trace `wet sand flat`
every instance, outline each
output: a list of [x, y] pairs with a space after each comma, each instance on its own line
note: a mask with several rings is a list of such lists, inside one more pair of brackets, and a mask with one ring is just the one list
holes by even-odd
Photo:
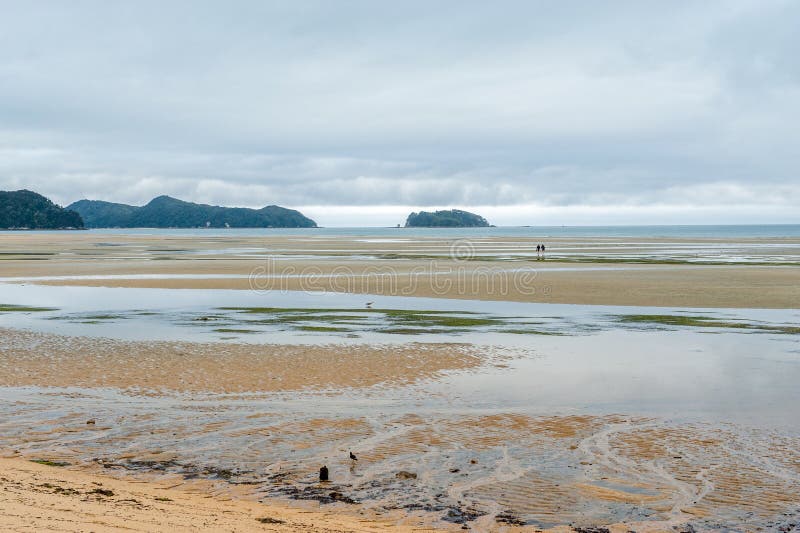
[[[249, 276], [249, 270], [231, 269], [231, 273], [241, 273], [242, 279], [213, 278], [213, 274], [207, 279], [159, 279], [158, 275], [197, 274], [202, 265], [180, 265], [173, 269], [158, 269], [154, 279], [96, 279], [36, 281], [40, 284], [109, 287], [253, 290], [253, 286], [268, 290], [348, 292], [381, 295], [392, 295], [588, 305], [600, 305], [715, 308], [792, 308], [800, 298], [800, 268], [758, 267], [646, 267], [635, 270], [620, 268], [607, 271], [556, 271], [556, 265], [538, 269], [524, 291], [516, 290], [508, 274], [500, 272], [489, 275], [471, 268], [460, 274], [440, 274], [434, 287], [429, 276], [395, 271], [393, 283], [377, 278], [370, 269], [395, 268], [389, 265], [356, 268], [352, 279], [343, 279], [333, 270], [339, 267], [331, 264], [329, 270], [314, 274], [313, 280], [292, 279], [272, 280], [254, 285]], [[505, 282], [508, 290], [498, 289]]]
[[[185, 487], [175, 487], [175, 483], [124, 479], [39, 464], [20, 459], [0, 458], [0, 490], [3, 494], [3, 506], [0, 515], [0, 529], [11, 532], [65, 531], [70, 532], [176, 531], [181, 532], [196, 531], [346, 533], [371, 533], [383, 531], [409, 532], [464, 531], [459, 525], [444, 526], [404, 525], [374, 517], [355, 517], [337, 511], [291, 507], [272, 502], [267, 504], [223, 497], [212, 497], [202, 490]], [[604, 530], [610, 533], [627, 533], [631, 528], [624, 524], [611, 524]], [[567, 525], [535, 530], [556, 533], [571, 533], [576, 531]], [[496, 530], [510, 533], [526, 531], [530, 528], [507, 524]], [[656, 533], [675, 529], [641, 524], [643, 533]]]
[[399, 346], [373, 346], [262, 345], [221, 343], [211, 344], [184, 342], [128, 342], [109, 339], [60, 336], [19, 330], [0, 329], [0, 386], [85, 387], [109, 387], [146, 392], [274, 392], [302, 390], [334, 390], [347, 387], [400, 386], [435, 377], [446, 371], [474, 369], [487, 361], [478, 350], [464, 344], [406, 344]]
[[[75, 337], [3, 329], [3, 402], [0, 406], [0, 449], [6, 456], [68, 464], [83, 471], [146, 481], [169, 479], [180, 487], [226, 499], [271, 502], [379, 519], [408, 526], [448, 529], [465, 525], [476, 531], [531, 531], [602, 526], [612, 531], [684, 531], [689, 523], [697, 531], [747, 531], [786, 528], [800, 517], [800, 436], [792, 407], [797, 396], [796, 339], [793, 335], [727, 332], [618, 331], [536, 339], [536, 350], [498, 358], [486, 347], [469, 345], [289, 346], [122, 341], [93, 337]], [[321, 356], [335, 381], [319, 380], [306, 361]], [[319, 484], [316, 477], [321, 464], [330, 467], [331, 483]], [[422, 353], [422, 371], [405, 355], [416, 350]], [[437, 360], [452, 350], [459, 355], [447, 364]], [[427, 372], [428, 365], [440, 364], [441, 371]], [[757, 419], [735, 416], [749, 410]], [[710, 411], [690, 414], [703, 405]]]
[[[800, 435], [794, 408], [798, 401], [797, 303], [800, 299], [800, 239], [530, 238], [365, 238], [356, 236], [128, 235], [84, 232], [3, 234], [0, 243], [0, 375], [0, 469], [0, 530], [143, 530], [327, 531], [428, 530], [607, 532], [791, 530], [800, 521]], [[543, 305], [512, 302], [662, 306], [652, 309]], [[548, 244], [548, 260], [537, 260], [532, 250], [541, 240]], [[330, 467], [331, 482], [317, 481], [321, 464]]]
[[796, 239], [744, 239], [735, 241], [716, 239], [649, 239], [643, 244], [640, 239], [566, 239], [550, 242], [547, 261], [537, 261], [533, 250], [540, 239], [499, 238], [488, 241], [477, 239], [465, 243], [439, 239], [381, 242], [355, 238], [249, 237], [172, 237], [67, 233], [55, 236], [51, 234], [5, 234], [0, 242], [0, 277], [46, 284], [121, 287], [315, 290], [374, 294], [558, 303], [651, 306], [793, 308], [800, 299], [800, 242]]
[[[132, 411], [116, 419], [103, 412], [96, 425], [87, 425], [79, 413], [41, 421], [50, 430], [28, 434], [29, 443], [2, 442], [22, 447], [14, 456], [31, 460], [46, 459], [51, 466], [18, 462], [8, 464], [12, 480], [23, 471], [60, 472], [65, 465], [103, 478], [87, 480], [106, 484], [107, 475], [147, 482], [145, 491], [160, 493], [164, 484], [186, 491], [213, 496], [216, 500], [266, 501], [261, 515], [274, 516], [271, 505], [292, 500], [295, 508], [354, 516], [417, 528], [456, 529], [466, 522], [474, 531], [574, 531], [567, 524], [588, 528], [601, 523], [611, 531], [686, 531], [690, 522], [699, 532], [721, 529], [733, 531], [772, 530], [791, 526], [800, 511], [800, 440], [768, 432], [751, 432], [701, 423], [674, 423], [653, 418], [607, 415], [533, 416], [515, 413], [392, 416], [379, 424], [365, 418], [326, 416], [297, 421], [277, 413], [252, 413], [244, 425], [221, 421], [202, 425], [190, 410], [188, 423], [171, 422], [161, 427], [153, 415], [132, 418]], [[235, 442], [258, 442], [260, 450], [241, 445], [206, 462], [201, 446], [192, 459], [188, 449], [177, 455], [158, 443], [169, 438], [170, 431], [177, 439], [192, 443], [202, 436]], [[63, 479], [30, 482], [26, 490], [65, 495]], [[324, 461], [331, 469], [332, 483], [317, 483], [315, 466]], [[91, 504], [98, 503], [86, 488], [74, 488]], [[346, 451], [354, 448], [360, 458], [356, 466], [347, 459]], [[174, 519], [186, 519], [179, 508]], [[11, 492], [18, 491], [20, 482], [13, 482]]]

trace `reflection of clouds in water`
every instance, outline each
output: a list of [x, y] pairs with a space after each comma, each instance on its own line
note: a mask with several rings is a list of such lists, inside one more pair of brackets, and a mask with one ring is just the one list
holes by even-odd
[[[323, 463], [330, 467], [334, 490], [371, 508], [426, 509], [432, 518], [473, 519], [472, 524], [516, 523], [559, 524], [589, 520], [605, 523], [623, 520], [660, 520], [671, 527], [678, 518], [663, 509], [677, 508], [725, 524], [763, 526], [793, 511], [791, 498], [800, 488], [796, 412], [800, 364], [787, 365], [787, 337], [725, 331], [707, 334], [692, 329], [639, 331], [624, 329], [608, 316], [630, 308], [593, 307], [408, 299], [375, 298], [377, 306], [390, 302], [458, 309], [477, 307], [485, 311], [527, 312], [564, 327], [604, 324], [603, 330], [568, 336], [493, 336], [489, 345], [470, 348], [489, 360], [481, 369], [442, 373], [436, 379], [399, 387], [376, 383], [369, 388], [306, 392], [204, 394], [200, 374], [173, 374], [201, 384], [191, 395], [129, 396], [110, 389], [71, 389], [3, 388], [8, 401], [0, 405], [0, 446], [20, 450], [27, 457], [49, 457], [84, 463], [99, 457], [112, 473], [162, 471], [212, 479], [222, 492], [249, 487], [263, 496], [324, 498], [329, 493], [307, 492]], [[172, 291], [59, 287], [23, 287], [15, 294], [95, 312], [112, 302], [122, 309], [139, 308], [161, 297], [196, 313], [198, 304], [220, 303], [205, 291]], [[96, 385], [101, 377], [118, 372], [137, 382], [125, 365], [165, 367], [151, 344], [133, 343], [127, 349], [112, 352], [134, 354], [133, 361], [106, 361], [110, 366], [83, 371], [84, 385]], [[786, 321], [787, 311], [725, 310], [725, 317]], [[326, 295], [273, 295], [272, 303], [323, 304], [330, 301]], [[250, 371], [255, 377], [272, 371], [262, 347], [254, 346], [258, 362]], [[59, 362], [93, 353], [73, 338], [71, 350]], [[310, 377], [308, 366], [293, 369], [301, 383]], [[214, 383], [228, 379], [235, 368], [221, 368]], [[347, 449], [360, 456], [356, 469], [347, 460]], [[385, 349], [385, 354], [397, 364], [399, 347]], [[226, 298], [251, 300], [252, 296], [222, 292]], [[418, 474], [416, 479], [398, 479], [400, 470]], [[334, 300], [362, 304], [359, 295]], [[55, 350], [40, 342], [38, 352], [56, 354]], [[131, 313], [122, 322], [151, 319]], [[21, 366], [20, 350], [4, 350], [17, 355], [13, 365]], [[281, 367], [293, 371], [289, 359]]]
[[[618, 329], [617, 316], [637, 313], [667, 315], [684, 312], [673, 308], [604, 306], [591, 306], [435, 298], [351, 294], [317, 291], [311, 292], [280, 290], [269, 291], [83, 287], [8, 283], [2, 285], [3, 303], [57, 308], [55, 312], [30, 314], [13, 313], [0, 315], [0, 326], [29, 328], [46, 332], [145, 340], [169, 340], [220, 341], [220, 336], [214, 329], [247, 329], [262, 333], [237, 337], [236, 342], [318, 343], [328, 341], [353, 343], [404, 342], [403, 336], [380, 334], [381, 326], [388, 324], [379, 310], [405, 310], [421, 319], [425, 311], [450, 314], [444, 316], [484, 319], [494, 323], [482, 326], [456, 327], [464, 324], [442, 321], [441, 328], [432, 327], [424, 332], [425, 340], [469, 342], [515, 346], [534, 345], [544, 341], [541, 334], [579, 334]], [[267, 314], [263, 317], [245, 312], [249, 308], [298, 309], [299, 314], [318, 312], [325, 319], [324, 310], [334, 310], [347, 315], [358, 314], [360, 318], [351, 324], [329, 324], [343, 327], [349, 331], [298, 339], [283, 332], [297, 333], [294, 322]], [[696, 309], [690, 313], [763, 324], [767, 326], [793, 324], [797, 313], [793, 310], [757, 309], [747, 310], [723, 309]], [[195, 275], [174, 275], [176, 279], [194, 279]], [[367, 301], [373, 302], [369, 314], [364, 307]], [[347, 338], [348, 333], [359, 334], [360, 338]], [[536, 289], [537, 275], [533, 270], [533, 284]], [[202, 317], [215, 318], [207, 321], [193, 320]], [[92, 320], [97, 314], [108, 320]], [[504, 330], [528, 335], [504, 334]], [[238, 279], [242, 276], [233, 274], [226, 277]]]

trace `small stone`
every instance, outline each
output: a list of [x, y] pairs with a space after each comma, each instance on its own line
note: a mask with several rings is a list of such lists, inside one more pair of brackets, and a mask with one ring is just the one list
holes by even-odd
[[399, 471], [395, 476], [399, 479], [415, 479], [417, 478], [417, 474], [412, 472], [404, 471]]

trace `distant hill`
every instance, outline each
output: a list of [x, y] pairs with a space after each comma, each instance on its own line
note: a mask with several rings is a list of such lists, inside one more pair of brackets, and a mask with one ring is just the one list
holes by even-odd
[[80, 213], [87, 227], [98, 228], [116, 227], [125, 228], [140, 227], [163, 228], [226, 227], [237, 228], [252, 227], [301, 228], [316, 227], [316, 223], [297, 211], [277, 206], [268, 206], [261, 209], [233, 208], [186, 202], [167, 196], [158, 196], [142, 207], [94, 200], [80, 200], [67, 207]]
[[81, 217], [77, 212], [62, 208], [40, 194], [27, 190], [17, 191], [0, 191], [0, 228], [5, 229], [84, 229], [84, 223]]
[[83, 199], [73, 203], [67, 207], [80, 214], [84, 221], [87, 227], [120, 227], [120, 221], [127, 220], [134, 212], [138, 208], [130, 205], [100, 201], [87, 200]]
[[418, 213], [411, 213], [406, 220], [405, 227], [489, 227], [490, 225], [487, 220], [476, 214], [461, 210], [452, 209], [454, 210], [442, 210], [434, 212], [428, 212], [422, 211]]

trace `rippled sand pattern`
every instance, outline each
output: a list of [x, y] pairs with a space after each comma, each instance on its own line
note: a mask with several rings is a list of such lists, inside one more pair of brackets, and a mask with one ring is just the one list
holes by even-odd
[[800, 438], [793, 438], [753, 434], [709, 427], [695, 426], [675, 428], [649, 428], [616, 433], [610, 440], [609, 454], [627, 460], [630, 468], [644, 473], [655, 481], [660, 477], [666, 483], [673, 484], [675, 491], [674, 510], [721, 523], [766, 524], [780, 516], [796, 516], [800, 508], [800, 476], [796, 467], [800, 462]]
[[292, 391], [302, 389], [340, 389], [344, 387], [400, 386], [435, 377], [446, 371], [476, 368], [486, 360], [480, 351], [464, 344], [432, 344], [412, 343], [399, 346], [366, 345], [352, 346], [209, 344], [182, 342], [130, 342], [101, 338], [71, 337], [6, 329], [0, 329], [0, 386], [87, 387], [109, 387], [146, 392], [173, 391], [225, 392], [230, 393]]
[[370, 464], [390, 461], [397, 465], [437, 465], [436, 473], [428, 475], [435, 486], [446, 486], [451, 500], [433, 499], [447, 505], [459, 500], [470, 510], [495, 516], [496, 521], [545, 527], [568, 523], [582, 525], [641, 522], [640, 528], [670, 527], [691, 522], [702, 528], [735, 527], [767, 527], [790, 522], [800, 513], [800, 479], [796, 468], [800, 460], [800, 438], [761, 435], [728, 429], [696, 425], [671, 426], [655, 420], [607, 416], [534, 417], [516, 414], [499, 414], [426, 421], [414, 416], [392, 421], [390, 433], [361, 457]]
[[[23, 457], [54, 459], [89, 465], [117, 475], [159, 473], [182, 477], [195, 489], [251, 498], [276, 497], [291, 501], [311, 500], [403, 519], [415, 523], [468, 523], [480, 530], [499, 530], [509, 525], [531, 530], [568, 524], [584, 527], [624, 523], [628, 531], [669, 531], [690, 524], [699, 531], [729, 528], [735, 531], [776, 530], [800, 519], [800, 437], [701, 424], [673, 425], [657, 419], [616, 416], [538, 416], [520, 413], [450, 414], [419, 412], [355, 415], [271, 411], [246, 399], [215, 401], [213, 396], [166, 408], [158, 398], [136, 396], [104, 397], [55, 398], [52, 403], [28, 402], [23, 395], [0, 411], [0, 450], [18, 450]], [[89, 406], [99, 416], [96, 424], [86, 425], [86, 411], [73, 411], [69, 405]], [[318, 469], [323, 463], [331, 469], [331, 485], [317, 483]], [[349, 461], [348, 451], [355, 451], [359, 461]], [[204, 478], [211, 484], [197, 485]]]
[[[532, 520], [540, 525], [547, 526], [574, 522], [581, 517], [581, 499], [580, 494], [557, 478], [529, 477], [481, 485], [468, 494], [478, 500], [495, 502], [503, 511], [505, 516], [513, 517], [521, 522]], [[607, 523], [608, 519], [601, 522]]]
[[426, 451], [426, 449], [455, 448], [477, 451], [486, 451], [509, 443], [509, 439], [521, 437], [528, 439], [557, 438], [565, 439], [590, 434], [605, 424], [618, 421], [622, 417], [604, 417], [582, 416], [550, 417], [535, 418], [527, 415], [517, 414], [498, 414], [483, 416], [458, 418], [454, 420], [442, 420], [433, 425], [414, 417], [407, 417], [395, 421], [396, 424], [408, 427], [406, 431], [397, 433], [370, 450], [365, 457], [372, 459], [381, 459], [405, 453]]
[[369, 437], [373, 435], [372, 426], [363, 419], [336, 419], [314, 418], [309, 420], [278, 423], [253, 429], [229, 432], [226, 436], [230, 438], [239, 438], [253, 435], [257, 435], [265, 438], [265, 444], [269, 446], [284, 444], [290, 445], [294, 450], [303, 450], [323, 446], [335, 442], [349, 442], [356, 439]]

